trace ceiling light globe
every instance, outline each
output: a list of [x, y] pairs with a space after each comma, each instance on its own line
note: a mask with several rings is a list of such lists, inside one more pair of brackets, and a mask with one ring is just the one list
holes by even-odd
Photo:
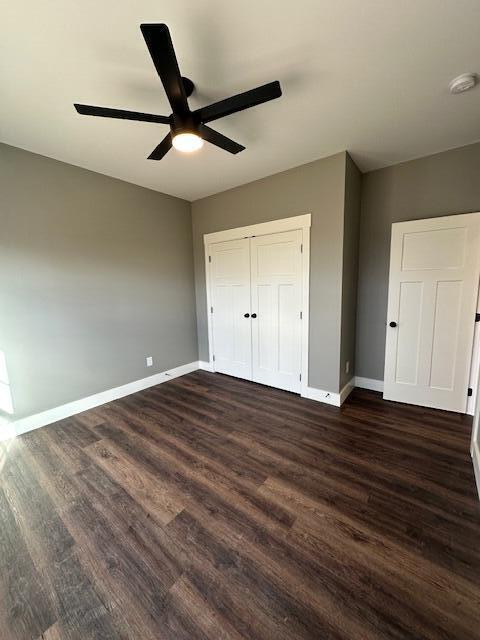
[[201, 137], [193, 133], [182, 133], [176, 134], [173, 138], [172, 143], [175, 149], [179, 150], [178, 151], [190, 153], [200, 149], [203, 145], [204, 141]]

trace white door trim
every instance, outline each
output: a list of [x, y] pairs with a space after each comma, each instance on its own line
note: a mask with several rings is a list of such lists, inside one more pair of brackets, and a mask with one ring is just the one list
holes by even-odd
[[[469, 386], [472, 390], [472, 396], [468, 396], [467, 407], [467, 414], [474, 416], [478, 393], [478, 385], [480, 377], [480, 322], [475, 322], [474, 336], [473, 343], [472, 355]], [[480, 314], [480, 287], [479, 289], [476, 312]]]
[[480, 499], [480, 447], [477, 440], [472, 445], [471, 452], [475, 478], [476, 481], [477, 491]]
[[204, 234], [204, 244], [209, 245], [214, 243], [240, 239], [253, 236], [266, 235], [286, 231], [308, 228], [311, 226], [311, 213], [297, 216], [270, 221], [247, 226], [224, 230], [207, 234]]
[[211, 317], [212, 298], [211, 289], [211, 281], [209, 255], [209, 249], [210, 245], [226, 241], [293, 230], [302, 230], [302, 315], [301, 338], [301, 396], [308, 397], [309, 315], [309, 284], [310, 262], [310, 239], [311, 213], [297, 216], [216, 232], [204, 235], [206, 286], [208, 334], [209, 359], [208, 366], [214, 372], [213, 351], [213, 325]]

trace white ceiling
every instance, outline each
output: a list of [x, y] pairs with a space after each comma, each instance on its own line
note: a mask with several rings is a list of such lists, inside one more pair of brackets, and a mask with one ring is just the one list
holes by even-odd
[[[30, 0], [8, 3], [3, 7], [0, 40], [0, 138], [6, 143], [137, 184], [192, 200], [347, 149], [364, 171], [480, 140], [480, 87], [460, 96], [450, 96], [447, 85], [454, 76], [467, 71], [480, 72], [480, 0], [244, 0], [235, 2], [224, 0]], [[281, 81], [284, 94], [280, 99], [212, 123], [214, 127], [248, 147], [236, 157], [209, 145], [191, 157], [172, 150], [160, 163], [145, 159], [169, 129], [162, 125], [80, 116], [74, 110], [73, 101], [169, 115], [168, 104], [139, 29], [141, 22], [165, 22], [169, 26], [182, 73], [195, 81], [197, 90], [189, 102], [194, 108], [276, 79]]]

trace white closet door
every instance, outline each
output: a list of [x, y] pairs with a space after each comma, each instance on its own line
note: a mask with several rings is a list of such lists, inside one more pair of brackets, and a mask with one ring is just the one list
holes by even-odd
[[302, 260], [301, 251], [302, 231], [298, 230], [251, 238], [252, 346], [252, 358], [253, 380], [260, 383], [295, 392], [300, 392], [301, 350], [301, 268]]
[[480, 213], [475, 213], [393, 224], [392, 231], [384, 390], [384, 398], [391, 400], [461, 412], [466, 410], [480, 264]]
[[245, 318], [245, 314], [250, 314], [250, 239], [240, 239], [211, 245], [210, 250], [211, 261], [210, 266], [213, 336], [214, 370], [226, 374], [252, 380], [251, 324], [250, 317]]

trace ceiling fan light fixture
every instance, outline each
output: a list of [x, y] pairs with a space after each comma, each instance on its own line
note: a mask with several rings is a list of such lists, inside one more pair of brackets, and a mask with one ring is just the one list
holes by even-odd
[[173, 136], [172, 143], [175, 149], [182, 152], [190, 153], [199, 150], [203, 146], [204, 142], [202, 138], [196, 134], [192, 133], [180, 133]]

